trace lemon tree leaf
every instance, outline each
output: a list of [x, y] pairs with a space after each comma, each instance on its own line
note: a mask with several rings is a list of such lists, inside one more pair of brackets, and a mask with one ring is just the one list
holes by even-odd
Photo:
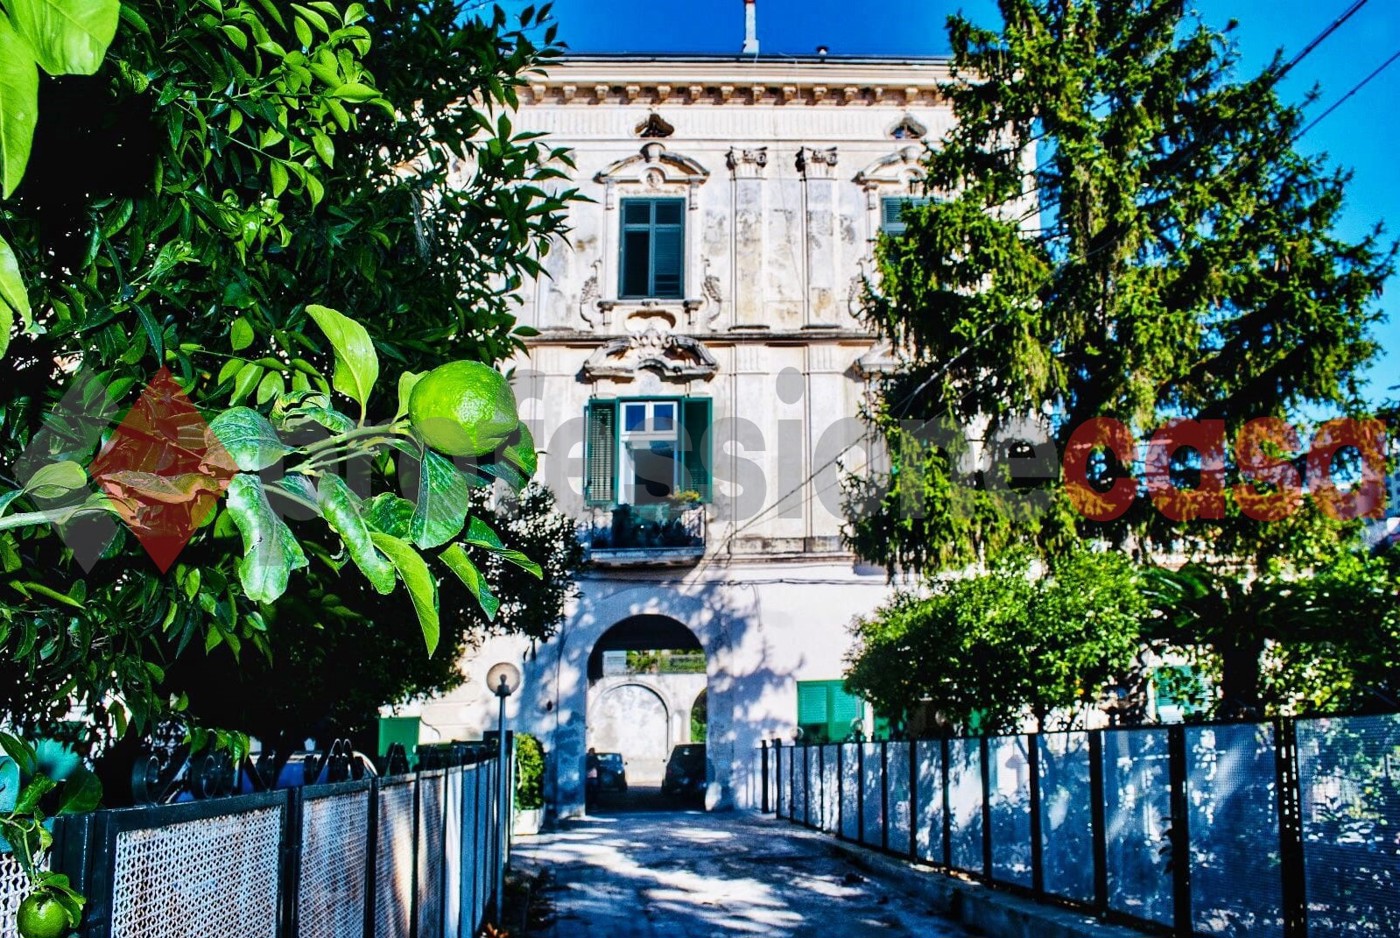
[[407, 414], [412, 391], [424, 373], [405, 372], [400, 373], [398, 388], [398, 404], [395, 416], [396, 420]]
[[469, 544], [495, 550], [504, 550], [504, 544], [494, 530], [478, 517], [472, 517], [467, 532], [465, 539]]
[[70, 460], [65, 460], [44, 465], [34, 473], [25, 485], [23, 490], [42, 500], [52, 500], [60, 498], [72, 491], [85, 488], [88, 482], [86, 473], [78, 463]]
[[16, 256], [7, 242], [0, 236], [0, 328], [0, 355], [4, 354], [9, 341], [9, 336], [16, 313], [26, 328], [32, 323], [31, 310], [25, 285], [22, 278]]
[[65, 779], [59, 795], [59, 805], [56, 814], [73, 814], [84, 813], [96, 810], [101, 802], [103, 789], [98, 777], [89, 769], [79, 766]]
[[227, 493], [228, 510], [243, 539], [244, 557], [237, 563], [237, 571], [245, 592], [250, 599], [259, 602], [272, 602], [286, 592], [291, 571], [307, 566], [308, 561], [299, 543], [288, 527], [272, 510], [260, 478], [255, 475], [240, 473], [230, 482]]
[[243, 317], [238, 317], [230, 324], [230, 345], [233, 351], [240, 351], [247, 348], [253, 343], [255, 336], [253, 328], [247, 319]]
[[425, 449], [420, 465], [417, 500], [410, 524], [410, 536], [414, 544], [423, 549], [433, 548], [448, 542], [461, 531], [466, 521], [470, 491], [465, 479], [451, 462], [431, 450]]
[[433, 654], [439, 642], [440, 630], [437, 596], [437, 585], [421, 555], [407, 541], [379, 532], [370, 532], [372, 541], [391, 561], [407, 588], [422, 629], [429, 656]]
[[458, 577], [476, 599], [489, 620], [493, 621], [500, 606], [500, 599], [494, 595], [484, 577], [459, 544], [454, 544], [439, 555], [439, 559]]
[[120, 12], [120, 0], [7, 0], [6, 6], [16, 29], [28, 42], [40, 66], [51, 75], [92, 75], [98, 70], [115, 35]]
[[345, 543], [348, 554], [378, 593], [387, 594], [393, 591], [395, 583], [394, 567], [373, 545], [370, 530], [361, 514], [359, 500], [344, 481], [338, 476], [327, 474], [320, 481], [317, 493], [323, 516]]
[[38, 114], [38, 73], [30, 45], [17, 32], [6, 17], [0, 15], [0, 197], [8, 198], [22, 179], [30, 153]]
[[375, 496], [367, 503], [362, 515], [368, 524], [376, 530], [402, 539], [410, 536], [410, 526], [415, 507], [414, 503], [392, 493], [386, 492]]
[[518, 467], [525, 477], [533, 476], [538, 469], [538, 457], [533, 437], [523, 420], [519, 425], [516, 432], [507, 443], [502, 452], [503, 458]]
[[270, 422], [258, 412], [246, 407], [233, 407], [221, 413], [211, 421], [210, 428], [242, 472], [256, 472], [273, 465], [292, 451], [280, 438]]
[[307, 306], [307, 312], [330, 341], [335, 359], [335, 367], [332, 380], [333, 387], [365, 408], [379, 373], [378, 357], [368, 333], [362, 325], [337, 311], [323, 306], [313, 304]]

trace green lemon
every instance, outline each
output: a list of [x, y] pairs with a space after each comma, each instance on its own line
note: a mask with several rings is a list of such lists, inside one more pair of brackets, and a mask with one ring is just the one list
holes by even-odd
[[458, 361], [443, 365], [422, 376], [412, 390], [407, 413], [414, 428], [433, 449], [450, 456], [476, 457], [492, 453], [516, 431], [519, 422], [514, 396], [505, 378], [491, 367], [478, 362]]
[[35, 892], [27, 897], [20, 905], [17, 916], [17, 929], [21, 938], [62, 938], [70, 932], [72, 925], [67, 910], [47, 892]]

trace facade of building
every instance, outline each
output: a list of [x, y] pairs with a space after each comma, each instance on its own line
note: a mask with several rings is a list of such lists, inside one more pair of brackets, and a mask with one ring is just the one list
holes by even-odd
[[[870, 380], [889, 360], [857, 317], [877, 233], [900, 228], [903, 205], [923, 195], [918, 176], [925, 140], [940, 137], [952, 115], [936, 93], [947, 72], [941, 61], [733, 58], [576, 57], [554, 67], [524, 94], [514, 123], [573, 149], [570, 183], [590, 199], [571, 208], [571, 240], [547, 255], [547, 275], [522, 291], [521, 322], [539, 331], [515, 365], [515, 390], [541, 452], [540, 477], [582, 523], [592, 562], [558, 637], [535, 648], [511, 639], [492, 640], [465, 661], [466, 686], [422, 706], [423, 741], [478, 738], [495, 726], [496, 704], [483, 679], [495, 661], [516, 661], [524, 671], [524, 689], [508, 702], [511, 726], [538, 735], [548, 753], [547, 800], [561, 817], [583, 811], [586, 751], [622, 749], [634, 772], [652, 778], [667, 751], [697, 733], [691, 713], [704, 690], [710, 807], [750, 805], [756, 793], [753, 753], [761, 739], [869, 729], [870, 715], [839, 688], [852, 617], [872, 609], [890, 593], [885, 571], [860, 567], [841, 546], [841, 475], [860, 470], [870, 455], [860, 414]], [[669, 648], [689, 669], [636, 667], [637, 653]]]

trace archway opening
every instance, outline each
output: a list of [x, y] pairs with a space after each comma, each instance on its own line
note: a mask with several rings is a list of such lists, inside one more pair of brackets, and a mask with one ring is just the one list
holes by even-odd
[[703, 732], [706, 722], [706, 653], [691, 630], [670, 617], [648, 614], [622, 619], [600, 637], [590, 654], [587, 666], [587, 780], [589, 811], [597, 812], [676, 808], [702, 802], [708, 775]]

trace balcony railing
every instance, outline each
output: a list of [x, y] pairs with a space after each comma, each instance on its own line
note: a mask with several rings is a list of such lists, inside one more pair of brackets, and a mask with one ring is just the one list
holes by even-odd
[[599, 566], [686, 565], [696, 563], [704, 554], [706, 539], [706, 510], [704, 505], [662, 503], [653, 505], [621, 505], [614, 508], [595, 508], [583, 524], [582, 536], [589, 549], [590, 561]]

